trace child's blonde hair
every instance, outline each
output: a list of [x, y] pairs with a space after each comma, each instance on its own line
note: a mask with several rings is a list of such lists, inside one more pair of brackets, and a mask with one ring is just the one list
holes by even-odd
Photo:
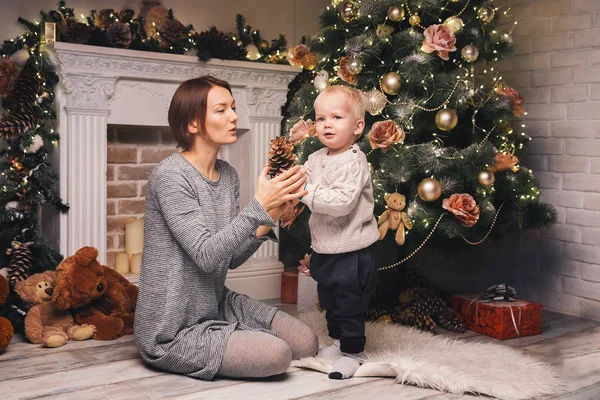
[[350, 106], [356, 117], [358, 119], [364, 120], [365, 112], [364, 100], [362, 93], [358, 90], [347, 86], [339, 85], [332, 85], [334, 86], [329, 86], [320, 93], [315, 100], [314, 104], [324, 99], [328, 96], [332, 94], [342, 94], [348, 99]]

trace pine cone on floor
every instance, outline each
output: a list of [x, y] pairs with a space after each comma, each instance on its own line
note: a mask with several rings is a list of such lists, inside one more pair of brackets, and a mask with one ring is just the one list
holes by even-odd
[[401, 305], [405, 307], [412, 305], [416, 301], [430, 298], [436, 296], [434, 291], [432, 289], [420, 287], [411, 287], [400, 294], [399, 299]]
[[397, 312], [392, 316], [392, 320], [403, 325], [417, 328], [417, 329], [429, 332], [432, 332], [436, 330], [437, 326], [431, 317], [419, 313], [415, 313], [410, 309], [397, 309]]
[[271, 140], [270, 143], [271, 150], [268, 154], [269, 158], [268, 163], [270, 168], [269, 173], [270, 177], [274, 177], [280, 173], [280, 169], [288, 169], [293, 166], [297, 158], [293, 151], [294, 146], [288, 142], [284, 135]]
[[13, 242], [12, 248], [10, 251], [10, 261], [8, 267], [8, 276], [11, 287], [15, 286], [17, 282], [25, 279], [29, 276], [33, 257], [28, 245], [17, 242]]
[[422, 298], [412, 303], [412, 308], [413, 312], [431, 316], [435, 316], [441, 311], [447, 308], [446, 304], [438, 297], [430, 297], [426, 298]]
[[106, 33], [106, 39], [109, 45], [118, 48], [128, 48], [132, 41], [132, 35], [130, 27], [128, 24], [119, 21], [112, 24], [107, 28]]
[[450, 308], [446, 308], [439, 313], [436, 319], [437, 323], [445, 329], [453, 332], [464, 333], [466, 329], [465, 325], [460, 319], [456, 311]]
[[382, 319], [380, 318], [390, 317], [389, 313], [387, 310], [375, 309], [369, 309], [365, 314], [365, 319], [368, 321], [376, 321]]

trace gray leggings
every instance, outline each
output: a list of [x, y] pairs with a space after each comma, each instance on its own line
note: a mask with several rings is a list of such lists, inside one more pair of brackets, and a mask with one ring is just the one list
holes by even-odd
[[234, 331], [229, 338], [222, 362], [217, 374], [222, 377], [243, 378], [261, 378], [280, 374], [285, 372], [291, 364], [292, 359], [314, 356], [318, 349], [318, 340], [315, 334], [309, 327], [283, 311], [277, 311], [272, 321], [271, 328], [277, 336], [263, 332], [251, 331]]

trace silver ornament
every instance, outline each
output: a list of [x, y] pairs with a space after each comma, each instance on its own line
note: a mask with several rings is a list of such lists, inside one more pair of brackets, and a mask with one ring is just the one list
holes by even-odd
[[473, 45], [468, 45], [463, 48], [461, 52], [461, 56], [465, 61], [470, 63], [474, 62], [478, 59], [479, 53], [479, 51], [477, 47]]
[[394, 22], [398, 22], [405, 18], [405, 11], [403, 7], [401, 6], [391, 6], [388, 10], [388, 11], [387, 15], [390, 20]]
[[362, 60], [358, 57], [354, 56], [352, 56], [348, 58], [347, 70], [350, 74], [355, 75], [359, 74], [362, 70], [363, 68], [363, 64]]

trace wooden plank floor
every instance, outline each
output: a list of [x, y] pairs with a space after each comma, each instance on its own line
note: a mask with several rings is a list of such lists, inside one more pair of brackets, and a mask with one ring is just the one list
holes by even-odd
[[[0, 399], [81, 399], [85, 400], [106, 399], [117, 400], [156, 399], [317, 399], [370, 398], [374, 399], [437, 400], [473, 399], [477, 396], [458, 396], [396, 383], [391, 378], [356, 378], [342, 381], [332, 380], [322, 373], [292, 368], [285, 375], [269, 379], [247, 381], [222, 379], [206, 382], [149, 369], [140, 360], [132, 336], [126, 336], [114, 341], [97, 341], [71, 342], [59, 349], [49, 349], [30, 344], [17, 334], [5, 353], [0, 356]], [[556, 365], [567, 384], [568, 393], [546, 399], [558, 400], [600, 400], [600, 322], [544, 311], [542, 335], [500, 341], [473, 333], [455, 334], [444, 331], [440, 334], [471, 341], [490, 342], [522, 349], [533, 356]], [[293, 314], [295, 306], [269, 302]]]

